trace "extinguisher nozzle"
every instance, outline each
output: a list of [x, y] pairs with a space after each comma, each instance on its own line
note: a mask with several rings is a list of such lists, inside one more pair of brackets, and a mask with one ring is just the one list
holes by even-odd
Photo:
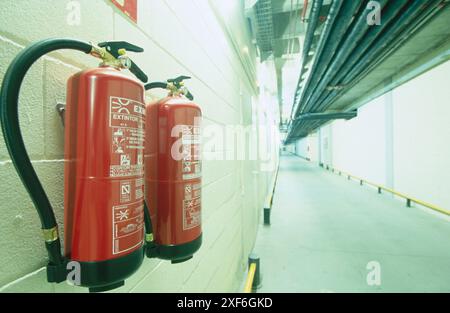
[[144, 83], [147, 83], [148, 79], [148, 76], [132, 61], [131, 60], [131, 65], [129, 69], [138, 79]]

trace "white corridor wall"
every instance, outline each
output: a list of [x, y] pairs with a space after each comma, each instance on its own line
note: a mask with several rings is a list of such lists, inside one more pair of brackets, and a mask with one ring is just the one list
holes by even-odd
[[324, 126], [319, 130], [320, 154], [320, 162], [378, 184], [393, 188], [397, 191], [450, 210], [450, 172], [449, 168], [450, 152], [450, 90], [449, 86], [450, 76], [450, 61], [447, 61], [376, 99], [359, 108], [358, 117], [348, 121], [335, 121]]

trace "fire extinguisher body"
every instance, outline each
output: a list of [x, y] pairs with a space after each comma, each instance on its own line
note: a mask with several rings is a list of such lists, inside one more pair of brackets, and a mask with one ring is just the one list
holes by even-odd
[[154, 240], [157, 256], [162, 259], [170, 260], [174, 263], [186, 261], [200, 248], [202, 239], [201, 220], [201, 171], [200, 148], [200, 122], [202, 113], [199, 106], [183, 97], [170, 96], [157, 102], [147, 105], [146, 122], [145, 165], [146, 189], [146, 198], [153, 227]]
[[138, 269], [143, 259], [144, 213], [143, 209], [144, 193], [144, 177], [143, 162], [145, 109], [144, 104], [144, 90], [142, 84], [111, 67], [101, 67], [77, 73], [68, 80], [65, 141], [65, 253], [69, 260], [80, 263], [80, 284], [101, 290], [114, 288], [122, 284], [124, 280]]

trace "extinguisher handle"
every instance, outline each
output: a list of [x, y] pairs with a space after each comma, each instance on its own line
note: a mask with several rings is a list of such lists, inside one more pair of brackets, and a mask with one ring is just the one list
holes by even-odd
[[125, 41], [108, 41], [106, 42], [102, 42], [97, 45], [102, 48], [106, 48], [107, 51], [116, 58], [117, 58], [121, 55], [120, 54], [119, 50], [124, 49], [127, 51], [141, 53], [139, 52], [144, 52], [144, 49], [140, 47]]
[[[106, 42], [102, 42], [98, 44], [99, 47], [104, 48], [115, 58], [117, 59], [121, 56], [124, 51], [137, 52], [137, 53], [144, 52], [144, 49], [140, 47], [125, 41], [108, 41]], [[140, 80], [145, 84], [148, 80], [147, 76], [130, 58], [131, 64], [129, 70]]]
[[188, 99], [192, 101], [194, 98], [192, 94], [190, 92], [184, 85], [183, 81], [189, 79], [191, 79], [191, 77], [183, 75], [173, 79], [168, 79], [167, 82], [175, 85], [175, 87], [179, 89], [182, 88], [184, 89], [184, 94], [186, 97]]
[[[145, 85], [145, 90], [149, 90], [158, 88], [163, 89], [167, 89], [168, 87], [168, 83], [162, 82], [153, 82]], [[191, 93], [187, 88], [183, 87], [184, 89], [184, 94], [186, 97], [188, 99], [192, 101], [194, 100], [194, 97]], [[168, 81], [169, 83], [169, 80]]]
[[168, 79], [167, 81], [168, 83], [172, 83], [176, 85], [178, 87], [184, 80], [191, 79], [191, 77], [182, 75], [183, 76], [180, 76], [176, 78], [172, 79]]

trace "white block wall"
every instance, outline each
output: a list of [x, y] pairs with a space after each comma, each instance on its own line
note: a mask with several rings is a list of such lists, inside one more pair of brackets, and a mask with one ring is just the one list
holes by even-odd
[[[149, 76], [152, 81], [159, 81], [183, 74], [193, 76], [188, 85], [203, 109], [205, 125], [250, 125], [257, 122], [254, 116], [260, 116], [259, 122], [269, 124], [274, 122], [270, 108], [275, 104], [270, 102], [260, 103], [241, 62], [235, 43], [253, 46], [245, 32], [237, 33], [232, 40], [212, 8], [218, 1], [196, 0], [139, 0], [139, 25], [134, 24], [107, 0], [62, 0], [30, 1], [2, 0], [0, 34], [0, 81], [9, 63], [23, 47], [36, 40], [51, 37], [71, 37], [96, 43], [107, 40], [125, 40], [145, 48], [145, 53], [131, 56]], [[205, 161], [203, 165], [203, 218], [204, 244], [192, 261], [176, 265], [156, 260], [145, 260], [143, 266], [117, 291], [156, 292], [192, 292], [237, 291], [246, 268], [247, 257], [254, 244], [260, 213], [272, 172], [261, 172], [260, 161]], [[23, 86], [19, 109], [24, 138], [34, 166], [42, 180], [61, 224], [63, 217], [63, 163], [64, 131], [55, 109], [56, 101], [65, 101], [65, 84], [68, 77], [81, 69], [98, 65], [98, 60], [75, 52], [57, 52], [34, 65]], [[46, 283], [45, 274], [46, 255], [36, 212], [11, 163], [2, 138], [0, 148], [0, 247], [0, 292], [24, 291], [29, 292], [86, 292], [83, 288]], [[79, 25], [69, 25], [67, 5], [72, 1], [80, 4], [81, 20]], [[243, 4], [239, 2], [224, 20], [232, 17], [232, 21], [244, 25]], [[272, 138], [273, 147], [279, 144]], [[252, 98], [256, 103], [252, 112]], [[255, 55], [251, 48], [250, 57]]]

